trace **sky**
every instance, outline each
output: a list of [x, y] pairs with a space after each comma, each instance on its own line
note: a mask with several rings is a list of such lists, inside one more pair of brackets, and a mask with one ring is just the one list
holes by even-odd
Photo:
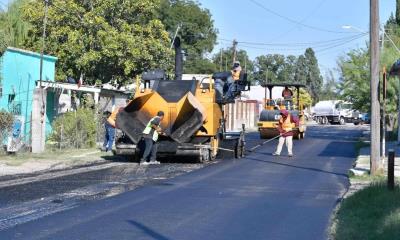
[[[361, 36], [363, 32], [369, 32], [369, 0], [246, 0], [199, 0], [203, 8], [209, 9], [216, 28], [219, 30], [218, 39], [219, 44], [215, 47], [214, 52], [218, 52], [221, 47], [232, 46], [233, 38], [239, 42], [238, 48], [246, 50], [252, 59], [260, 55], [269, 54], [302, 55], [307, 47], [313, 47], [316, 53], [323, 76], [327, 70], [336, 68], [336, 62], [339, 56], [343, 55], [348, 51], [355, 48], [364, 47], [369, 38], [368, 34]], [[380, 0], [380, 21], [383, 25], [395, 9], [396, 0]], [[342, 28], [346, 25], [354, 27], [349, 29]]]
[[[259, 55], [270, 54], [299, 55], [304, 53], [306, 47], [311, 47], [315, 50], [323, 76], [328, 69], [335, 69], [337, 59], [348, 51], [355, 48], [364, 47], [369, 38], [368, 34], [361, 36], [363, 32], [367, 32], [369, 28], [369, 0], [246, 0], [197, 0], [200, 4], [211, 12], [214, 23], [219, 32], [218, 37], [218, 45], [214, 48], [214, 53], [218, 52], [220, 48], [230, 47], [234, 38], [239, 42], [238, 47], [247, 51], [252, 60]], [[380, 0], [380, 21], [383, 25], [395, 9], [395, 0]], [[6, 5], [10, 0], [0, 0], [0, 7]], [[354, 27], [349, 29], [341, 28], [346, 25]]]

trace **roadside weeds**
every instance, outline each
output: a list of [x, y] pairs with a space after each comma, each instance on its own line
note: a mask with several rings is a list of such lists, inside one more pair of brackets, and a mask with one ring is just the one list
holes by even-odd
[[0, 154], [0, 176], [16, 175], [21, 174], [33, 174], [39, 172], [57, 170], [102, 163], [106, 162], [114, 157], [109, 153], [100, 152], [98, 149], [68, 149], [70, 150], [52, 151], [47, 151], [41, 154], [23, 153], [12, 155]]

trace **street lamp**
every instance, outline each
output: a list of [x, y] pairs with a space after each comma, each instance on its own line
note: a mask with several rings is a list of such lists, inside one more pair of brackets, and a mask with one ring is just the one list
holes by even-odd
[[342, 28], [345, 29], [353, 29], [359, 32], [367, 34], [365, 33], [368, 33], [368, 31], [363, 30], [360, 28], [350, 25], [343, 25]]

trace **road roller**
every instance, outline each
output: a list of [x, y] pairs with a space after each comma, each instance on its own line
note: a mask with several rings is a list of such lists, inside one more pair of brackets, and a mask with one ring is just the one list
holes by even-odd
[[265, 139], [277, 137], [280, 134], [276, 127], [280, 118], [280, 110], [284, 109], [288, 110], [291, 115], [297, 117], [299, 120], [299, 125], [297, 128], [293, 122], [293, 135], [295, 139], [302, 139], [305, 137], [306, 127], [306, 121], [305, 116], [303, 110], [303, 106], [301, 102], [299, 97], [297, 99], [297, 103], [295, 105], [293, 102], [293, 98], [276, 99], [272, 99], [272, 92], [275, 87], [282, 87], [295, 88], [297, 92], [297, 96], [301, 96], [300, 95], [300, 88], [305, 88], [305, 85], [301, 84], [294, 84], [284, 83], [274, 84], [270, 83], [265, 85], [265, 91], [269, 90], [269, 98], [267, 98], [267, 94], [265, 94], [264, 109], [261, 111], [258, 123], [258, 129], [260, 134], [260, 138]]

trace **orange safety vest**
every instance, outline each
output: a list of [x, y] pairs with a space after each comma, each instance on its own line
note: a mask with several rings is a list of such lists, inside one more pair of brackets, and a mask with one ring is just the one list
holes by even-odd
[[242, 71], [238, 70], [234, 71], [233, 70], [231, 71], [233, 80], [236, 81], [240, 79], [240, 72]]
[[289, 113], [285, 120], [283, 120], [283, 117], [280, 118], [279, 123], [281, 127], [285, 132], [289, 132], [292, 131], [292, 125], [290, 117], [291, 118], [290, 114]]

